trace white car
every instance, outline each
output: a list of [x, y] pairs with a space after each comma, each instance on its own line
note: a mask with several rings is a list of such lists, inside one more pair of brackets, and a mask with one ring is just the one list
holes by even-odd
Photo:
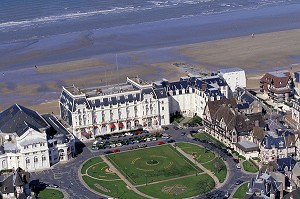
[[156, 141], [157, 139], [158, 138], [154, 137], [153, 136], [152, 141]]
[[237, 169], [241, 169], [240, 164], [237, 164], [236, 167]]
[[122, 145], [122, 143], [117, 143], [116, 145], [117, 147], [121, 147]]
[[116, 146], [116, 144], [111, 144], [110, 146], [111, 148], [115, 148]]

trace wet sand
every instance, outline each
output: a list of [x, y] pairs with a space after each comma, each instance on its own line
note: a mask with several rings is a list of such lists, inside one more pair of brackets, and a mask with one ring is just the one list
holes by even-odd
[[258, 89], [259, 79], [265, 72], [283, 69], [288, 69], [292, 71], [300, 70], [300, 29], [291, 30], [261, 34], [255, 34], [254, 38], [249, 35], [240, 37], [208, 42], [165, 48], [150, 49], [131, 52], [126, 52], [118, 54], [119, 59], [117, 68], [116, 64], [115, 55], [109, 55], [95, 58], [95, 57], [58, 63], [26, 68], [6, 73], [1, 77], [4, 81], [0, 84], [0, 90], [2, 97], [0, 108], [2, 110], [12, 105], [11, 102], [18, 103], [34, 109], [41, 113], [52, 113], [59, 114], [58, 107], [58, 103], [61, 87], [73, 84], [80, 87], [88, 87], [116, 83], [121, 82], [125, 82], [127, 76], [138, 76], [149, 81], [156, 81], [166, 77], [171, 81], [178, 80], [179, 77], [185, 75], [190, 71], [173, 65], [176, 63], [182, 63], [190, 65], [195, 69], [202, 71], [216, 71], [222, 68], [235, 67], [243, 68], [246, 72], [247, 78], [247, 87], [254, 89]]

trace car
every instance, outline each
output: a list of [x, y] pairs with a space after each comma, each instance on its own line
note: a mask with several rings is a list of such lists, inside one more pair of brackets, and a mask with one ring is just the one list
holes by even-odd
[[239, 160], [237, 159], [233, 159], [234, 162], [239, 163]]
[[241, 169], [240, 164], [237, 164], [236, 167], [237, 169]]
[[55, 184], [49, 184], [49, 187], [55, 188], [59, 188], [59, 186]]
[[153, 136], [152, 141], [156, 141], [157, 139], [158, 138], [154, 137]]
[[182, 131], [181, 136], [185, 136], [185, 134], [187, 133], [183, 132]]
[[166, 143], [162, 141], [160, 141], [156, 143], [158, 144], [156, 145], [161, 145]]
[[109, 146], [112, 148], [116, 147], [116, 144], [110, 144]]
[[180, 128], [176, 126], [175, 127], [174, 125], [174, 129], [177, 130]]
[[120, 149], [114, 149], [110, 152], [115, 153], [120, 152]]
[[229, 198], [230, 197], [230, 193], [227, 191], [224, 196], [225, 199]]
[[170, 128], [166, 127], [161, 127], [165, 130], [168, 130]]
[[200, 139], [198, 138], [193, 138], [194, 141], [200, 141]]
[[243, 183], [243, 181], [239, 179], [239, 180], [236, 181], [235, 185], [239, 185]]
[[116, 147], [122, 147], [124, 145], [122, 143], [118, 143], [117, 142]]
[[171, 143], [177, 142], [175, 141], [177, 140], [172, 139], [171, 139], [166, 142]]
[[113, 152], [109, 150], [108, 151], [104, 151], [104, 154], [111, 154]]

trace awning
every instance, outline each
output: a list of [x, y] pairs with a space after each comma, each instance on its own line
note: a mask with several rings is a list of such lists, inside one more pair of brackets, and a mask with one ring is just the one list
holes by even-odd
[[116, 128], [114, 124], [112, 123], [108, 126], [112, 129], [115, 129]]
[[90, 131], [87, 133], [90, 135], [94, 134]]
[[143, 126], [146, 126], [148, 124], [145, 122], [143, 122]]
[[118, 127], [122, 128], [124, 126], [122, 122], [119, 122], [118, 125]]
[[81, 133], [84, 137], [89, 138], [89, 134], [87, 132], [83, 131], [81, 131]]
[[154, 120], [154, 125], [157, 125], [158, 123], [158, 121], [156, 120]]

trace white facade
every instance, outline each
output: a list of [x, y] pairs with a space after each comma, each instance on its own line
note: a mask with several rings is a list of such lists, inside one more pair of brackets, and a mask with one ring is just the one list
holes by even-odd
[[72, 128], [73, 133], [80, 139], [87, 139], [102, 135], [128, 131], [131, 130], [169, 124], [169, 102], [165, 91], [160, 89], [153, 89], [151, 84], [145, 82], [138, 78], [136, 79], [131, 79], [127, 78], [127, 84], [117, 85], [115, 87], [101, 88], [79, 92], [78, 88], [74, 87], [63, 88], [60, 103], [61, 116]]
[[146, 82], [139, 78], [127, 78], [127, 83], [123, 84], [89, 89], [80, 89], [74, 86], [68, 87], [63, 87], [60, 102], [60, 110], [61, 118], [69, 124], [72, 131], [78, 138], [83, 140], [97, 137], [103, 135], [117, 133], [142, 128], [154, 128], [163, 125], [168, 125], [170, 122], [170, 114], [174, 115], [179, 113], [187, 116], [202, 115], [207, 101], [218, 100], [228, 96], [228, 87], [225, 81], [218, 76], [214, 75], [209, 77], [202, 78], [193, 76], [181, 78], [178, 82], [169, 82], [165, 79], [159, 82], [150, 83]]
[[48, 114], [41, 116], [36, 112], [16, 104], [1, 113], [0, 114], [0, 170], [11, 169], [15, 169], [19, 167], [24, 168], [25, 171], [30, 171], [46, 169], [59, 161], [65, 161], [71, 159], [75, 151], [75, 137], [66, 130], [53, 115]]
[[235, 92], [236, 88], [240, 87], [242, 88], [246, 88], [246, 78], [245, 71], [240, 68], [230, 68], [226, 69], [221, 69], [219, 74], [224, 78], [228, 85], [232, 93]]
[[20, 138], [16, 134], [4, 135], [6, 134], [1, 134], [2, 145], [4, 146], [3, 152], [0, 156], [0, 170], [5, 169], [9, 169], [21, 167], [27, 171], [31, 171], [41, 169], [45, 169], [50, 167], [49, 156], [47, 142], [46, 133], [41, 133], [31, 128], [29, 128]]

